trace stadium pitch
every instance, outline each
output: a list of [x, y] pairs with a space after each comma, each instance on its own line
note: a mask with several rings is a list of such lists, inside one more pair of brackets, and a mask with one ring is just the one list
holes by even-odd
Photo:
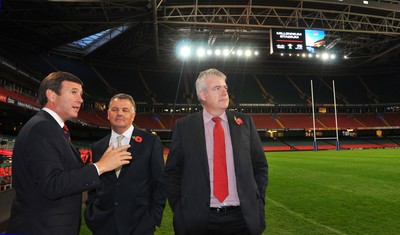
[[[303, 235], [318, 234], [345, 234], [396, 235], [400, 234], [400, 149], [376, 149], [372, 150], [309, 151], [266, 152], [269, 165], [269, 183], [266, 199], [266, 216], [267, 230], [262, 234], [266, 235], [287, 234]], [[172, 213], [168, 204], [165, 209], [161, 228], [157, 228], [156, 235], [173, 235], [172, 220]], [[90, 234], [83, 222], [81, 234]]]

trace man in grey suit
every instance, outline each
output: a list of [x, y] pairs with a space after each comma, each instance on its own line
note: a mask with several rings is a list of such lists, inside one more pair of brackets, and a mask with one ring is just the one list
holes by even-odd
[[85, 212], [85, 219], [86, 223], [94, 235], [149, 235], [154, 234], [155, 228], [161, 224], [162, 216], [166, 201], [164, 182], [164, 163], [162, 143], [159, 137], [134, 127], [133, 123], [135, 116], [136, 105], [132, 97], [129, 95], [121, 93], [112, 97], [109, 104], [108, 114], [108, 118], [111, 124], [111, 133], [96, 143], [92, 146], [93, 158], [93, 162], [99, 161], [104, 151], [111, 145], [126, 144], [130, 143], [131, 148], [127, 150], [131, 153], [133, 158], [131, 163], [113, 172], [109, 172], [101, 176], [101, 186], [94, 190], [89, 191], [89, 195], [87, 205]]
[[39, 90], [39, 101], [43, 108], [24, 125], [17, 137], [13, 152], [13, 184], [16, 194], [12, 207], [7, 233], [37, 235], [75, 235], [79, 234], [82, 200], [82, 192], [95, 188], [100, 185], [99, 175], [128, 163], [131, 158], [130, 153], [125, 152], [129, 145], [124, 146], [114, 149], [108, 148], [101, 160], [95, 164], [84, 165], [78, 152], [63, 129], [65, 122], [72, 118], [77, 118], [80, 107], [83, 101], [82, 96], [82, 81], [72, 74], [65, 72], [53, 72], [42, 81]]
[[[268, 167], [260, 139], [251, 117], [242, 113], [226, 110], [229, 104], [229, 98], [225, 74], [215, 69], [209, 69], [200, 73], [196, 81], [197, 96], [203, 107], [202, 111], [177, 120], [175, 124], [170, 149], [165, 168], [168, 201], [174, 213], [173, 225], [176, 234], [246, 234], [257, 235], [262, 233], [265, 229], [265, 195], [268, 182]], [[221, 137], [223, 140], [217, 143]]]

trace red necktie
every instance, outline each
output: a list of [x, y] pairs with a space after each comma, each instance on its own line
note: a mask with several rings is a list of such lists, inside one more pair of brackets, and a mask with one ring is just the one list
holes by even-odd
[[68, 125], [64, 125], [63, 128], [64, 133], [66, 137], [67, 137], [70, 142], [71, 140], [71, 139], [68, 127], [66, 126]]
[[212, 120], [216, 123], [213, 130], [214, 144], [214, 163], [213, 161], [214, 167], [213, 171], [214, 177], [214, 195], [221, 203], [225, 200], [228, 195], [228, 186], [227, 171], [226, 160], [225, 143], [224, 132], [223, 128], [221, 124], [221, 117], [213, 117]]

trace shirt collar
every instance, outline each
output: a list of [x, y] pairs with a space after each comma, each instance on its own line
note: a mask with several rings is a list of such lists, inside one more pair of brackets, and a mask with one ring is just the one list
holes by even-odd
[[[124, 137], [129, 138], [132, 136], [134, 130], [134, 126], [132, 125], [123, 133], [122, 134]], [[116, 136], [120, 136], [121, 135], [117, 133], [113, 130], [112, 129], [111, 138], [111, 139], [115, 139], [118, 137]]]
[[52, 110], [48, 108], [44, 107], [41, 109], [43, 110], [50, 114], [57, 122], [60, 126], [62, 129], [64, 126], [64, 122], [58, 114]]
[[[203, 110], [203, 117], [204, 123], [207, 123], [211, 121], [211, 120], [214, 116], [209, 113], [204, 109]], [[227, 122], [227, 117], [226, 112], [224, 112], [219, 116], [223, 121]]]

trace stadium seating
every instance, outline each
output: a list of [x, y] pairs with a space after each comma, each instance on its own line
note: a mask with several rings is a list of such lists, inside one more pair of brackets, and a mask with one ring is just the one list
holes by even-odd
[[[360, 127], [361, 124], [355, 120], [355, 119], [348, 115], [344, 114], [338, 114], [337, 117], [338, 127], [343, 128], [341, 129], [354, 128]], [[334, 114], [318, 114], [316, 118], [322, 123], [323, 123], [325, 127], [330, 128], [335, 128], [336, 126], [335, 122], [335, 118]]]
[[256, 127], [259, 129], [277, 129], [284, 128], [284, 126], [281, 126], [277, 120], [270, 115], [260, 114], [251, 114], [252, 117]]
[[24, 95], [14, 92], [8, 90], [2, 87], [0, 87], [0, 95], [11, 97], [12, 97], [17, 100], [20, 101], [24, 102], [31, 105], [38, 107], [40, 106], [39, 103], [34, 100], [34, 99]]
[[153, 114], [137, 114], [135, 117], [135, 126], [136, 124], [139, 128], [146, 129], [165, 129], [165, 128], [159, 118]]
[[390, 126], [384, 121], [383, 116], [384, 115], [369, 114], [355, 114], [354, 117], [357, 120], [361, 123], [366, 127], [383, 127]]
[[384, 115], [384, 118], [390, 126], [395, 127], [400, 127], [400, 114], [398, 113], [389, 113]]

